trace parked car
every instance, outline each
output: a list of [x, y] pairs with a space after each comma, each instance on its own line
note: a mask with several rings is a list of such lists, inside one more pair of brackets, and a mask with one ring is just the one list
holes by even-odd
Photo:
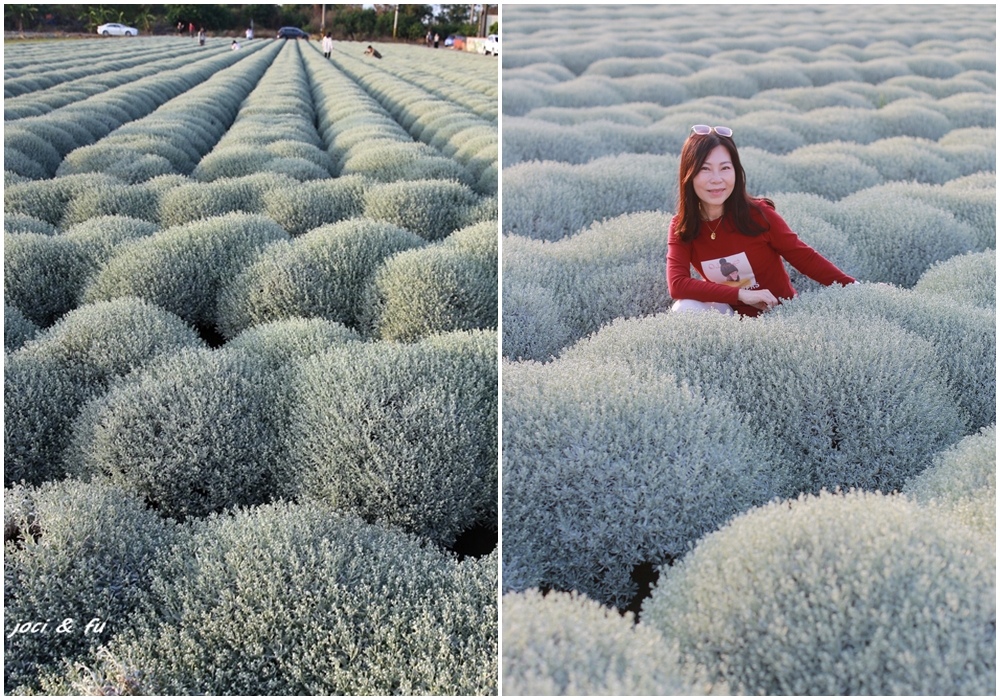
[[498, 34], [491, 34], [486, 36], [486, 41], [481, 46], [482, 53], [485, 55], [499, 56], [500, 52], [500, 43]]
[[97, 26], [97, 34], [104, 36], [137, 36], [140, 31], [136, 28], [117, 23], [108, 23]]
[[283, 39], [302, 39], [309, 40], [309, 34], [300, 29], [295, 27], [283, 27], [278, 30], [276, 38]]

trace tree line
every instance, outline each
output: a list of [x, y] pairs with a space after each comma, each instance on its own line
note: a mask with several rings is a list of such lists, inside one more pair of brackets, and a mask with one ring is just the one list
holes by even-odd
[[[405, 4], [395, 5], [375, 5], [366, 9], [363, 5], [243, 4], [146, 4], [142, 5], [82, 4], [4, 4], [5, 31], [30, 32], [76, 32], [93, 33], [99, 25], [109, 22], [119, 22], [138, 28], [142, 34], [175, 34], [181, 26], [185, 32], [190, 25], [211, 32], [242, 32], [252, 26], [259, 36], [283, 26], [295, 26], [315, 35], [328, 32], [336, 39], [372, 40], [377, 39], [421, 40], [430, 31], [445, 37], [451, 34], [475, 36], [477, 31], [476, 5], [439, 5]], [[494, 33], [498, 27], [494, 23], [489, 29]]]

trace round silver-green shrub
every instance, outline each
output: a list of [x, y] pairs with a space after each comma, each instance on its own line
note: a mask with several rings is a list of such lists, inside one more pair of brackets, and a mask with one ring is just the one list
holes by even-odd
[[[39, 677], [70, 661], [80, 660], [130, 625], [131, 616], [144, 601], [152, 582], [152, 566], [176, 539], [176, 525], [143, 507], [142, 502], [112, 486], [80, 483], [70, 480], [34, 488], [20, 485], [4, 491], [4, 602], [5, 624], [4, 676], [5, 694], [39, 694]], [[45, 624], [44, 633], [17, 633], [24, 624]]]
[[288, 366], [295, 361], [321, 353], [332, 347], [353, 342], [363, 342], [362, 337], [355, 331], [339, 323], [319, 318], [290, 318], [262, 324], [249, 328], [228, 341], [225, 346], [228, 349], [241, 349], [280, 368]]
[[904, 497], [858, 492], [845, 495], [827, 493], [764, 506], [741, 517], [702, 540], [682, 562], [664, 570], [652, 596], [643, 605], [642, 620], [678, 642], [686, 661], [706, 667], [710, 678], [724, 680], [736, 692], [755, 695], [992, 695], [996, 689], [996, 603], [995, 550], [991, 541], [936, 510], [919, 506]]
[[996, 532], [996, 424], [983, 428], [976, 434], [968, 436], [953, 447], [935, 456], [932, 466], [908, 481], [903, 490], [904, 494], [924, 505], [932, 505], [943, 508], [960, 521], [995, 540]]
[[[134, 184], [125, 184], [117, 181], [98, 184], [77, 194], [67, 203], [61, 224], [63, 228], [70, 228], [99, 217], [110, 216], [122, 216], [144, 221], [159, 221], [159, 202], [161, 195], [157, 188], [146, 183]], [[166, 175], [167, 178], [179, 176]]]
[[934, 345], [938, 362], [944, 371], [952, 398], [960, 411], [967, 429], [974, 430], [994, 422], [996, 414], [995, 359], [996, 353], [995, 313], [993, 309], [981, 308], [937, 295], [924, 294], [883, 284], [864, 284], [843, 289], [832, 288], [812, 291], [780, 306], [775, 315], [780, 316], [802, 314], [807, 317], [814, 314], [854, 318], [858, 326], [867, 323], [867, 317], [878, 317], [892, 322]]
[[57, 230], [55, 226], [49, 222], [42, 220], [30, 215], [12, 212], [13, 213], [5, 213], [3, 220], [4, 233], [36, 233], [50, 235], [56, 234]]
[[671, 199], [677, 190], [677, 160], [675, 156], [620, 154], [594, 160], [584, 165], [572, 165], [552, 162], [522, 163], [504, 170], [504, 203], [503, 232], [542, 240], [557, 240], [573, 234], [597, 221], [629, 213], [654, 210], [665, 211], [675, 204]]
[[[778, 495], [784, 497], [838, 487], [889, 490], [901, 488], [906, 479], [924, 468], [929, 457], [962, 437], [966, 427], [933, 344], [883, 318], [865, 318], [863, 323], [842, 314], [819, 313], [785, 317], [777, 314], [756, 319], [692, 313], [660, 315], [643, 319], [616, 321], [564, 352], [562, 357], [624, 362], [641, 376], [670, 373], [706, 396], [736, 403], [753, 431], [776, 445], [772, 457]], [[830, 294], [847, 293], [844, 288], [829, 288]]]
[[[662, 212], [641, 212], [624, 215], [597, 223], [573, 236], [556, 241], [533, 240], [522, 236], [506, 236], [504, 243], [503, 293], [516, 294], [515, 289], [528, 286], [549, 289], [561, 322], [551, 329], [538, 328], [545, 335], [530, 343], [537, 348], [523, 357], [545, 360], [552, 350], [558, 350], [554, 339], [562, 336], [562, 327], [571, 330], [570, 341], [582, 338], [615, 318], [645, 316], [669, 308], [670, 300], [664, 278], [665, 245], [670, 217]], [[512, 333], [525, 337], [529, 331], [516, 328], [520, 322], [533, 326], [537, 323], [536, 312], [513, 311], [505, 317], [505, 324], [512, 323]]]
[[103, 478], [139, 496], [164, 516], [180, 519], [198, 517], [239, 505], [255, 505], [291, 495], [283, 444], [287, 415], [278, 409], [285, 404], [283, 375], [275, 373], [272, 365], [244, 350], [182, 350], [147, 366], [112, 387], [107, 393], [86, 405], [77, 419], [67, 461], [73, 475]]
[[505, 282], [502, 291], [502, 356], [514, 360], [528, 360], [545, 361], [559, 354], [562, 349], [577, 339], [564, 317], [564, 312], [551, 289], [539, 284], [529, 283], [510, 284]]
[[546, 594], [532, 589], [518, 593], [507, 593], [502, 597], [503, 639], [502, 659], [503, 691], [506, 696], [580, 696], [599, 695], [622, 696], [648, 695], [655, 696], [726, 694], [725, 684], [713, 685], [682, 668], [677, 649], [649, 625], [636, 625], [630, 613], [623, 617], [618, 611], [605, 607], [581, 594], [552, 591]]
[[363, 215], [367, 218], [390, 223], [410, 231], [430, 241], [443, 239], [456, 230], [464, 227], [469, 221], [470, 212], [479, 204], [480, 197], [468, 186], [455, 181], [441, 180], [414, 180], [377, 184], [367, 189], [364, 195]]
[[299, 183], [293, 186], [266, 190], [263, 195], [264, 212], [294, 237], [321, 226], [361, 216], [363, 209], [363, 197], [368, 181], [360, 176], [343, 176], [337, 178]]
[[365, 300], [372, 335], [385, 340], [410, 341], [438, 332], [479, 329], [497, 329], [498, 250], [496, 222], [484, 222], [456, 232], [440, 242], [426, 247], [400, 252], [383, 262], [374, 275]]
[[559, 360], [545, 365], [529, 362], [503, 365], [503, 565], [505, 589], [541, 587], [578, 591], [602, 603], [625, 607], [638, 589], [631, 577], [634, 567], [645, 564], [662, 565], [683, 554], [695, 539], [717, 528], [733, 516], [771, 499], [781, 465], [771, 461], [769, 442], [755, 434], [738, 409], [723, 400], [678, 383], [669, 373], [643, 375], [609, 356], [579, 360]]
[[996, 309], [996, 251], [992, 250], [969, 253], [935, 263], [923, 273], [914, 287], [915, 292], [941, 295], [960, 305], [970, 304], [988, 309]]
[[78, 244], [82, 253], [95, 271], [112, 257], [119, 246], [125, 243], [153, 235], [159, 228], [156, 224], [149, 221], [120, 215], [104, 215], [90, 218], [67, 229], [63, 234], [68, 239]]
[[288, 234], [272, 220], [260, 215], [232, 213], [165, 229], [154, 235], [119, 247], [114, 255], [90, 282], [84, 292], [84, 300], [90, 302], [125, 296], [140, 297], [176, 314], [193, 325], [213, 327], [217, 320], [216, 300], [222, 289], [266, 248], [273, 243], [288, 240]]
[[300, 363], [295, 380], [295, 401], [292, 413], [294, 440], [290, 448], [302, 497], [318, 499], [339, 510], [357, 513], [369, 521], [386, 523], [425, 536], [447, 547], [465, 530], [497, 513], [496, 429], [497, 411], [496, 333], [476, 330], [435, 336], [410, 345], [387, 342], [339, 346]]
[[10, 484], [21, 480], [35, 484], [65, 475], [63, 453], [71, 441], [72, 422], [87, 401], [103, 393], [114, 379], [123, 376], [162, 355], [203, 345], [194, 330], [174, 315], [139, 299], [124, 298], [82, 306], [71, 312], [9, 356], [5, 365], [5, 452], [5, 483]]
[[274, 504], [193, 522], [190, 535], [153, 569], [152, 602], [145, 621], [113, 639], [108, 657], [96, 660], [96, 673], [77, 673], [73, 680], [86, 692], [100, 691], [93, 677], [116, 680], [103, 693], [119, 693], [130, 688], [139, 694], [286, 695], [481, 695], [497, 693], [498, 615], [495, 556], [461, 561], [412, 536], [313, 504]]
[[366, 291], [381, 263], [396, 253], [426, 245], [426, 241], [417, 235], [390, 223], [365, 219], [352, 219], [320, 227], [291, 241], [284, 241], [266, 249], [254, 260], [227, 280], [218, 298], [217, 325], [224, 337], [231, 337], [255, 324], [295, 317], [321, 317], [353, 327], [359, 326]]
[[971, 226], [959, 220], [949, 212], [914, 198], [903, 196], [887, 200], [877, 189], [858, 192], [840, 201], [831, 222], [845, 233], [858, 254], [861, 266], [855, 276], [868, 281], [889, 283], [909, 288], [913, 287], [922, 275], [932, 264], [975, 249], [977, 235]]
[[23, 344], [37, 335], [40, 330], [39, 326], [28, 318], [16, 307], [4, 303], [4, 352], [11, 352], [20, 348]]
[[93, 271], [79, 245], [75, 242], [64, 237], [37, 233], [4, 234], [4, 301], [21, 309], [28, 319], [40, 326], [47, 327], [63, 314], [77, 306], [82, 289]]

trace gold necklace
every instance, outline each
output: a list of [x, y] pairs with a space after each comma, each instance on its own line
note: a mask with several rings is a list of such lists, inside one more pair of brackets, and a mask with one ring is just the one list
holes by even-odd
[[720, 217], [717, 225], [713, 230], [707, 220], [705, 225], [708, 225], [710, 229], [710, 239], [715, 241], [716, 237], [716, 233], [718, 229], [721, 225], [724, 215]]

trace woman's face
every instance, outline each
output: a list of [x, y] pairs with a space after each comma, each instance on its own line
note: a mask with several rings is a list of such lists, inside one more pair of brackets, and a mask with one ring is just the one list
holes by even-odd
[[735, 171], [729, 151], [724, 146], [719, 145], [709, 153], [699, 172], [695, 174], [692, 182], [694, 190], [699, 199], [706, 214], [711, 214], [710, 218], [721, 216], [724, 203], [733, 192], [735, 185]]

